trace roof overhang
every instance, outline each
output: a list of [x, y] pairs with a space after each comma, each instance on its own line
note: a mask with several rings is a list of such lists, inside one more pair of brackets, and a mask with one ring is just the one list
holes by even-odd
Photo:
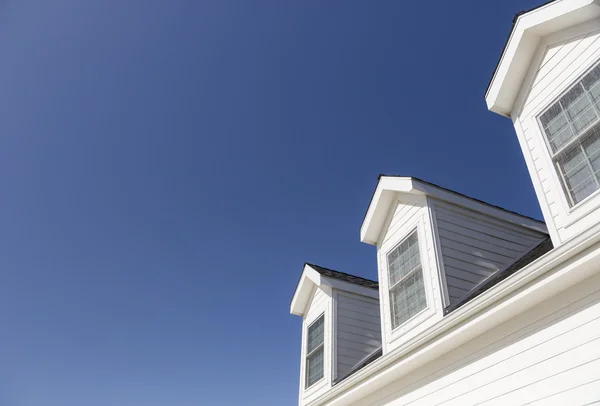
[[547, 227], [543, 222], [508, 211], [500, 208], [418, 179], [410, 177], [386, 176], [381, 175], [360, 229], [360, 238], [362, 242], [373, 245], [377, 244], [389, 212], [393, 205], [403, 194], [420, 195], [426, 195], [506, 221], [547, 234]]
[[542, 37], [585, 22], [600, 17], [600, 0], [557, 0], [517, 16], [515, 20], [512, 30], [485, 96], [488, 109], [503, 116], [510, 117], [516, 99], [533, 58]]
[[322, 275], [308, 264], [305, 264], [291, 303], [290, 309], [290, 313], [299, 316], [304, 316], [312, 297], [315, 288], [320, 288], [328, 292], [332, 289], [337, 289], [377, 299], [379, 298], [378, 289], [369, 288]]

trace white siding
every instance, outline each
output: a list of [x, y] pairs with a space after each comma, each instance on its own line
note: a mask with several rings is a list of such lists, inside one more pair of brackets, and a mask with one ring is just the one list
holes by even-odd
[[[332, 343], [333, 331], [333, 319], [332, 315], [333, 303], [331, 292], [327, 292], [320, 288], [315, 288], [313, 295], [303, 321], [302, 355], [300, 381], [300, 397], [299, 404], [303, 405], [307, 404], [331, 388], [332, 376], [332, 361], [333, 347]], [[325, 315], [324, 324], [324, 379], [308, 388], [305, 388], [306, 380], [305, 364], [306, 360], [306, 335], [308, 326], [323, 314]]]
[[491, 274], [510, 265], [541, 242], [545, 235], [526, 228], [503, 222], [478, 213], [439, 201], [435, 201], [433, 205], [442, 254], [442, 260], [448, 288], [450, 303], [454, 302]]
[[[571, 213], [544, 139], [537, 122], [537, 116], [547, 107], [583, 73], [600, 59], [600, 20], [595, 20], [581, 26], [573, 28], [543, 40], [540, 46], [540, 55], [531, 67], [520, 96], [517, 111], [513, 114], [516, 118], [514, 123], [520, 138], [520, 143], [526, 158], [540, 204], [543, 208], [547, 225], [555, 230], [553, 241], [557, 245], [582, 231], [591, 222], [584, 218], [577, 221], [580, 216], [575, 212]], [[593, 205], [600, 205], [600, 200], [598, 195]]]
[[[440, 278], [432, 227], [426, 197], [404, 195], [390, 211], [382, 237], [378, 246], [378, 261], [380, 288], [380, 296], [384, 355], [388, 352], [433, 324], [442, 317], [443, 309], [440, 288]], [[416, 228], [418, 230], [419, 246], [427, 296], [428, 306], [427, 310], [393, 331], [391, 326], [389, 296], [387, 261], [387, 254], [405, 237]]]
[[335, 296], [336, 304], [336, 322], [337, 326], [336, 335], [337, 344], [336, 351], [337, 378], [345, 376], [354, 365], [381, 346], [381, 329], [380, 322], [379, 301], [374, 299], [347, 292], [337, 292]]
[[411, 373], [359, 402], [354, 406], [392, 406], [409, 405], [413, 406], [532, 405], [558, 405], [581, 406], [600, 400], [600, 276], [595, 276], [493, 329], [437, 360]]

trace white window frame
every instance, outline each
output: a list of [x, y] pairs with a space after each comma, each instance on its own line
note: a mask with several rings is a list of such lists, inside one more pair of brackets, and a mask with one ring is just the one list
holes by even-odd
[[[429, 283], [425, 269], [426, 263], [423, 259], [423, 237], [419, 225], [413, 225], [409, 230], [394, 246], [385, 253], [385, 271], [387, 279], [386, 293], [388, 304], [390, 325], [392, 334], [413, 321], [418, 318], [430, 308], [430, 302]], [[389, 269], [390, 265], [389, 260], [389, 255], [414, 234], [416, 235], [419, 252], [420, 270], [423, 280], [423, 286], [426, 302], [425, 307], [416, 314], [398, 325], [394, 326], [394, 312], [391, 297], [392, 290], [397, 287], [400, 283], [404, 281], [415, 272], [417, 268], [410, 271], [405, 277], [398, 281], [392, 286], [391, 284]]]
[[[598, 188], [576, 204], [568, 189], [567, 183], [561, 170], [558, 166], [557, 161], [561, 154], [569, 151], [584, 139], [590, 135], [594, 128], [600, 125], [600, 121], [591, 125], [578, 135], [554, 152], [547, 135], [541, 120], [541, 116], [560, 101], [560, 99], [576, 86], [580, 84], [584, 77], [600, 65], [600, 60], [597, 60], [583, 71], [578, 77], [540, 110], [535, 115], [535, 121], [540, 131], [544, 143], [548, 152], [552, 166], [563, 192], [563, 195], [567, 204], [567, 212], [571, 212], [581, 206], [591, 198], [600, 192], [600, 179], [596, 179]], [[592, 107], [600, 117], [600, 109], [590, 100]]]
[[[307, 390], [314, 387], [318, 384], [325, 379], [326, 373], [326, 349], [325, 345], [326, 339], [326, 331], [327, 327], [326, 322], [325, 312], [321, 312], [306, 328], [306, 339], [304, 351], [305, 355], [304, 358], [304, 378], [303, 376], [305, 390]], [[309, 375], [308, 361], [309, 357], [319, 350], [321, 348], [323, 353], [322, 372], [322, 377], [310, 385], [308, 381]], [[309, 331], [311, 327], [321, 319], [323, 319], [323, 339], [320, 345], [313, 349], [312, 351], [308, 352], [309, 336]]]

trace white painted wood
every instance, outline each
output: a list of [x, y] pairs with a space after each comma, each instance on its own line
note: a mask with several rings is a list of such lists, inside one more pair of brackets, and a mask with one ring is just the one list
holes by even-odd
[[444, 266], [444, 272], [449, 294], [450, 304], [460, 298], [490, 275], [510, 265], [541, 242], [545, 235], [525, 227], [519, 227], [461, 207], [430, 199], [436, 221]]
[[600, 400], [600, 276], [596, 276], [571, 288], [552, 299], [540, 304], [471, 341], [448, 354], [424, 366], [403, 379], [395, 382], [358, 402], [352, 403], [356, 406], [393, 406], [408, 405], [415, 406], [456, 405], [464, 406], [477, 405], [560, 405], [581, 406]]
[[591, 67], [600, 60], [600, 19], [594, 19], [583, 24], [552, 33], [540, 41], [536, 58], [534, 58], [526, 78], [522, 85], [519, 97], [512, 114], [515, 127], [543, 213], [555, 246], [559, 245], [588, 228], [600, 220], [600, 193], [596, 193], [583, 202], [573, 207], [569, 205], [552, 160], [551, 155], [537, 120], [538, 116]]
[[[300, 390], [299, 405], [303, 405], [307, 404], [331, 388], [333, 379], [333, 356], [334, 352], [333, 339], [334, 334], [333, 307], [333, 292], [326, 288], [315, 286], [306, 312], [303, 318], [302, 329], [302, 340], [300, 382]], [[324, 376], [322, 380], [314, 384], [310, 387], [306, 389], [306, 343], [308, 326], [322, 315], [324, 315]]]
[[[383, 350], [384, 354], [392, 350], [431, 325], [441, 318], [443, 314], [443, 298], [447, 292], [441, 290], [439, 258], [433, 232], [433, 228], [428, 206], [428, 196], [400, 195], [400, 200], [396, 200], [389, 213], [385, 223], [378, 247], [378, 270], [380, 285], [380, 294]], [[427, 308], [422, 312], [396, 329], [392, 329], [389, 293], [389, 286], [387, 260], [388, 253], [392, 250], [408, 235], [416, 229], [418, 233], [420, 255], [427, 299]]]
[[381, 328], [379, 306], [379, 301], [368, 297], [358, 295], [348, 292], [336, 291], [335, 295], [336, 321], [336, 378], [343, 377], [361, 360], [381, 346]]

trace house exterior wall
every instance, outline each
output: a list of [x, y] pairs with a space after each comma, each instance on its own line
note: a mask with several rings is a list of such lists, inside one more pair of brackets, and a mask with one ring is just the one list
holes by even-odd
[[[302, 338], [300, 382], [299, 405], [303, 405], [308, 403], [331, 388], [332, 382], [333, 342], [332, 344], [333, 330], [333, 304], [331, 289], [316, 287], [313, 294], [312, 299], [303, 318], [302, 329]], [[310, 325], [322, 315], [325, 315], [324, 324], [324, 378], [310, 387], [306, 389], [306, 356], [307, 330]]]
[[533, 62], [523, 84], [512, 114], [513, 121], [541, 207], [555, 247], [581, 232], [591, 224], [600, 221], [600, 194], [596, 193], [581, 203], [571, 208], [568, 203], [559, 180], [559, 176], [553, 165], [550, 153], [536, 118], [582, 75], [600, 59], [600, 18], [551, 35], [542, 39]]
[[335, 337], [336, 343], [334, 351], [335, 366], [334, 379], [345, 376], [356, 364], [381, 346], [381, 330], [379, 304], [379, 300], [348, 292], [335, 290], [333, 296], [335, 305]]
[[546, 235], [530, 229], [495, 219], [490, 216], [479, 213], [434, 199], [430, 199], [431, 204], [435, 218], [435, 223], [441, 251], [441, 261], [448, 289], [449, 303], [456, 301], [491, 274], [510, 265], [541, 242]]
[[455, 405], [459, 406], [482, 405], [563, 405], [582, 406], [600, 402], [600, 275], [596, 275], [490, 330], [475, 339], [398, 380], [369, 396], [352, 404], [356, 406], [392, 406], [407, 405], [416, 406]]
[[[441, 286], [438, 261], [432, 226], [431, 213], [425, 196], [402, 195], [390, 211], [384, 230], [377, 246], [378, 274], [380, 285], [379, 293], [381, 306], [380, 307], [383, 337], [382, 347], [384, 355], [400, 345], [404, 341], [414, 336], [443, 317], [443, 306]], [[418, 233], [420, 255], [427, 299], [427, 308], [418, 315], [395, 329], [392, 329], [391, 318], [387, 256], [399, 243], [416, 229]]]

